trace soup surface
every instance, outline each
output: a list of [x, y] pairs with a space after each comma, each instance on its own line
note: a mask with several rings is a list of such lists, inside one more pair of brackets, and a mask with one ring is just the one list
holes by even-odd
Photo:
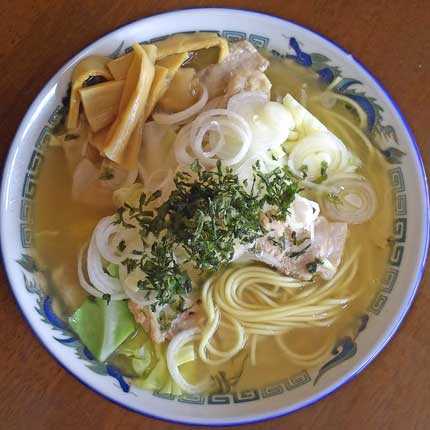
[[[179, 385], [179, 392], [195, 390], [208, 392], [253, 389], [277, 383], [306, 368], [317, 368], [330, 359], [331, 351], [338, 340], [346, 336], [356, 336], [366, 310], [380, 286], [388, 251], [393, 218], [390, 188], [385, 159], [367, 140], [365, 132], [360, 129], [360, 119], [354, 107], [340, 99], [326, 101], [327, 85], [319, 80], [317, 74], [289, 60], [284, 60], [264, 54], [271, 62], [265, 73], [271, 84], [270, 98], [281, 106], [285, 95], [289, 94], [326, 126], [360, 162], [342, 176], [359, 175], [370, 186], [376, 203], [368, 219], [358, 220], [354, 218], [368, 197], [350, 196], [346, 202], [354, 208], [351, 223], [342, 218], [342, 211], [327, 213], [323, 200], [331, 198], [332, 208], [342, 206], [344, 187], [331, 192], [330, 185], [341, 174], [329, 172], [333, 157], [317, 159], [321, 166], [321, 177], [313, 180], [310, 164], [315, 153], [303, 158], [306, 162], [299, 166], [303, 182], [297, 194], [307, 201], [319, 202], [320, 215], [335, 223], [347, 225], [346, 240], [337, 265], [318, 257], [306, 263], [307, 276], [294, 276], [294, 269], [287, 271], [268, 263], [268, 255], [278, 256], [275, 251], [268, 251], [268, 241], [261, 244], [263, 251], [254, 245], [252, 258], [233, 258], [207, 270], [194, 267], [178, 254], [175, 259], [182, 262], [192, 281], [192, 303], [183, 306], [189, 314], [198, 313], [199, 319], [195, 326], [184, 324], [184, 332], [195, 329], [178, 353], [192, 358], [178, 360], [177, 367], [189, 385], [180, 385], [173, 375], [173, 382], [168, 382], [160, 365], [169, 368], [169, 344], [181, 334], [181, 328], [173, 334], [154, 339], [154, 327], [148, 329], [148, 314], [155, 299], [148, 300], [147, 312], [138, 304], [133, 309], [133, 329], [105, 359], [120, 367], [126, 375], [140, 387], [175, 392], [175, 383]], [[72, 318], [77, 324], [83, 324], [75, 314], [87, 304], [89, 294], [82, 286], [78, 274], [78, 255], [86, 247], [101, 219], [117, 213], [118, 207], [91, 204], [87, 199], [77, 199], [73, 192], [76, 170], [72, 170], [63, 145], [53, 144], [46, 152], [34, 206], [34, 233], [37, 258], [50, 274], [49, 288], [54, 300], [54, 309], [66, 322]], [[194, 76], [217, 61], [218, 47], [195, 51], [181, 68], [192, 70], [190, 81], [186, 71], [181, 79], [194, 104], [201, 95]], [[232, 302], [247, 304], [234, 320], [228, 300], [230, 291], [222, 277], [226, 270], [242, 270], [243, 282]], [[273, 281], [254, 282], [245, 276], [256, 268], [270, 269], [278, 277]], [[296, 143], [308, 137], [299, 136], [294, 140], [282, 142], [283, 157], [291, 157]], [[169, 156], [153, 147], [148, 150], [155, 162], [162, 166]], [[110, 266], [103, 260], [103, 271], [115, 279], [122, 279], [115, 264]], [[289, 278], [295, 287], [281, 292], [281, 287], [273, 286], [281, 276]], [[221, 134], [220, 127], [228, 120], [215, 118], [221, 125], [208, 125], [216, 140]], [[165, 317], [170, 325], [179, 313], [166, 317], [160, 307], [156, 312], [161, 327]], [[292, 264], [301, 259], [309, 247], [289, 253]], [[236, 145], [235, 126], [225, 131], [224, 138]], [[282, 315], [283, 306], [293, 306], [297, 302], [297, 307], [285, 309], [291, 315], [299, 315], [287, 321]], [[201, 145], [209, 153], [215, 146], [210, 137]], [[330, 297], [322, 296], [322, 289], [331, 283], [333, 292]], [[85, 343], [87, 338], [80, 325], [72, 326]], [[315, 295], [321, 294], [321, 302], [308, 302], [310, 291]], [[104, 300], [113, 303], [115, 294], [104, 294]], [[135, 353], [143, 344], [149, 356]], [[207, 374], [211, 374], [211, 384], [201, 385]], [[257, 316], [254, 323], [248, 317], [254, 308]], [[208, 337], [206, 345], [199, 336], [199, 330]], [[143, 173], [143, 184], [150, 190], [148, 178]], [[174, 140], [183, 124], [174, 126]], [[320, 267], [333, 272], [324, 278]], [[213, 323], [213, 332], [209, 336], [207, 327]], [[300, 247], [294, 230], [294, 246]], [[136, 281], [138, 285], [145, 285], [142, 277]], [[142, 289], [136, 293], [147, 291], [149, 298], [153, 291]], [[126, 205], [121, 213], [130, 215]], [[266, 327], [266, 314], [272, 318]], [[148, 210], [154, 210], [154, 205], [147, 204]], [[220, 317], [210, 316], [211, 309]], [[169, 106], [170, 97], [162, 106]], [[214, 165], [205, 168], [213, 171]], [[286, 164], [293, 170], [294, 164]], [[265, 253], [267, 258], [258, 258]], [[211, 308], [211, 299], [216, 304]]]

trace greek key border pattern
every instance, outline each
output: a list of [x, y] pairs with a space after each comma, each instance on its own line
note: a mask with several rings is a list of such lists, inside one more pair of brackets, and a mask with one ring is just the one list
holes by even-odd
[[376, 294], [368, 309], [371, 312], [375, 315], [379, 315], [388, 301], [388, 295], [392, 292], [396, 282], [403, 257], [405, 249], [405, 244], [407, 236], [407, 196], [404, 176], [400, 167], [396, 167], [389, 170], [390, 180], [392, 187], [394, 210], [394, 215], [392, 235], [390, 242], [390, 249], [388, 261], [388, 266], [383, 276], [381, 289]]

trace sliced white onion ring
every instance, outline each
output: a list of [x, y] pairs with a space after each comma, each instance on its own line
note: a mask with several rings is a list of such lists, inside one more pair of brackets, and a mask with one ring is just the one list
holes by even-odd
[[327, 185], [331, 185], [336, 186], [338, 191], [333, 194], [324, 196], [322, 203], [324, 212], [331, 220], [342, 221], [347, 223], [358, 224], [366, 222], [374, 215], [377, 205], [377, 198], [372, 186], [363, 176], [353, 173], [337, 174], [330, 177]]
[[120, 283], [118, 279], [112, 277], [105, 273], [103, 269], [102, 257], [97, 247], [95, 236], [94, 231], [90, 242], [87, 253], [87, 270], [89, 279], [94, 286], [99, 290], [106, 294], [118, 294], [122, 292], [122, 288]]
[[[121, 226], [114, 223], [115, 219], [115, 216], [109, 216], [104, 218], [99, 222], [94, 230], [95, 239], [97, 248], [102, 257], [109, 262], [114, 264], [118, 264], [120, 263], [129, 256], [129, 251], [136, 248], [135, 247], [138, 243], [138, 233], [133, 229], [125, 229]], [[120, 242], [125, 243], [125, 249], [119, 253], [118, 246]]]
[[134, 271], [125, 277], [122, 281], [123, 288], [125, 293], [130, 300], [137, 304], [141, 306], [148, 306], [156, 302], [156, 292], [151, 292], [148, 296], [147, 292], [141, 291], [137, 286], [138, 280], [144, 280], [146, 276], [142, 271]]
[[210, 380], [208, 376], [198, 384], [194, 385], [187, 382], [180, 372], [177, 360], [178, 354], [181, 348], [189, 342], [198, 340], [200, 337], [200, 330], [197, 328], [190, 328], [192, 329], [185, 330], [179, 333], [171, 340], [167, 349], [167, 367], [173, 379], [180, 388], [187, 393], [192, 394], [198, 394], [207, 391], [210, 387]]
[[176, 160], [179, 164], [183, 166], [187, 166], [192, 163], [194, 158], [190, 154], [188, 150], [190, 143], [190, 138], [191, 122], [183, 127], [181, 129], [177, 135], [174, 144], [174, 152]]
[[343, 142], [338, 139], [332, 132], [320, 132], [304, 138], [293, 148], [289, 156], [288, 163], [289, 168], [298, 176], [302, 176], [301, 168], [307, 165], [307, 180], [312, 181], [318, 179], [321, 175], [321, 167], [323, 162], [327, 163], [327, 175], [344, 172], [347, 167], [349, 158], [349, 153]]
[[253, 110], [256, 105], [263, 105], [269, 101], [269, 94], [259, 91], [243, 91], [235, 95], [230, 98], [227, 105], [227, 109], [245, 116], [248, 111], [251, 116]]
[[241, 115], [249, 123], [252, 133], [252, 144], [268, 150], [278, 147], [287, 140], [291, 129], [295, 126], [292, 115], [284, 105], [280, 103], [270, 101], [267, 94], [260, 92], [243, 92], [234, 96], [229, 100], [228, 109]]
[[[203, 165], [210, 167], [214, 166], [218, 160], [222, 160], [224, 165], [231, 166], [240, 163], [247, 153], [251, 143], [252, 134], [248, 124], [240, 115], [225, 109], [212, 109], [201, 113], [192, 123], [188, 124], [181, 129], [176, 138], [174, 145], [175, 156], [178, 163], [182, 165], [190, 165], [194, 159], [198, 159]], [[205, 136], [208, 136], [209, 148], [205, 143]]]
[[200, 98], [197, 102], [186, 109], [182, 111], [175, 113], [171, 114], [156, 112], [153, 113], [152, 116], [155, 121], [160, 124], [176, 124], [184, 121], [199, 113], [203, 108], [206, 104], [208, 100], [208, 92], [206, 86], [201, 84], [202, 93]]
[[[80, 283], [81, 287], [85, 290], [91, 295], [95, 297], [102, 298], [105, 293], [99, 290], [89, 283], [86, 279], [84, 274], [83, 263], [85, 251], [87, 244], [85, 244], [81, 249], [78, 256], [78, 276]], [[122, 300], [128, 297], [123, 293], [117, 293], [113, 294], [110, 294], [112, 300]]]

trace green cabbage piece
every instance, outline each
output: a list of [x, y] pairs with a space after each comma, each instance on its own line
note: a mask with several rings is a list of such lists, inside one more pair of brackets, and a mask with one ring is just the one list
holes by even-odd
[[146, 373], [148, 373], [154, 365], [155, 356], [153, 344], [143, 329], [139, 327], [135, 334], [124, 342], [117, 350], [115, 356], [112, 360], [112, 362], [122, 369], [126, 374], [133, 377], [142, 376]]
[[109, 263], [105, 268], [105, 270], [110, 276], [114, 278], [119, 279], [119, 265], [111, 263]]
[[[149, 372], [145, 372], [143, 376], [137, 378], [133, 378], [133, 382], [135, 386], [148, 390], [157, 390], [164, 393], [178, 395], [183, 394], [183, 392], [172, 379], [167, 367], [166, 356], [167, 344], [155, 344], [154, 348], [156, 364]], [[196, 356], [193, 345], [186, 345], [179, 353], [177, 358], [179, 367], [196, 359]]]
[[108, 301], [98, 298], [92, 298], [86, 300], [69, 318], [69, 324], [78, 335], [84, 344], [99, 362], [103, 362], [130, 336], [136, 331], [135, 321], [125, 301]]
[[166, 349], [165, 345], [155, 344], [155, 350], [156, 356], [158, 360], [155, 366], [148, 375], [140, 378], [134, 378], [133, 381], [135, 386], [148, 390], [157, 390], [161, 391], [171, 379], [167, 366], [165, 355]]
[[322, 123], [313, 115], [296, 100], [288, 93], [283, 100], [283, 104], [289, 111], [293, 115], [294, 125], [293, 131], [298, 132], [298, 139], [302, 139], [304, 137], [315, 133], [327, 131], [327, 127]]

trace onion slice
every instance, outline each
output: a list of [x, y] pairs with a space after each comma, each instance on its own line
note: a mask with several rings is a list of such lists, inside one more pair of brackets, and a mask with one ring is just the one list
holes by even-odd
[[312, 181], [318, 179], [321, 175], [321, 171], [322, 163], [326, 163], [327, 167], [326, 171], [328, 175], [344, 172], [347, 167], [349, 158], [349, 153], [343, 142], [336, 137], [332, 132], [319, 132], [304, 138], [294, 147], [289, 156], [288, 163], [289, 168], [298, 176], [302, 176], [302, 170], [305, 165], [307, 168], [307, 180]]
[[87, 253], [87, 268], [89, 280], [97, 289], [106, 294], [118, 294], [122, 293], [122, 288], [119, 280], [108, 275], [103, 269], [102, 257], [97, 247], [95, 231], [90, 241]]
[[182, 331], [172, 338], [167, 349], [167, 367], [173, 379], [182, 390], [190, 394], [198, 394], [207, 391], [210, 387], [210, 379], [208, 377], [198, 384], [194, 385], [187, 382], [180, 372], [178, 364], [178, 354], [181, 348], [188, 343], [200, 339], [200, 332], [199, 328], [192, 328], [187, 330]]
[[[115, 264], [119, 264], [130, 255], [128, 251], [135, 249], [131, 246], [136, 244], [136, 236], [138, 236], [135, 230], [126, 229], [118, 224], [115, 224], [115, 216], [109, 216], [101, 219], [94, 230], [95, 240], [97, 249], [103, 258], [109, 262]], [[125, 249], [119, 252], [118, 247], [121, 242], [125, 243]]]
[[[174, 151], [177, 162], [182, 165], [190, 165], [194, 159], [198, 159], [205, 166], [212, 167], [216, 165], [217, 160], [221, 160], [225, 166], [232, 166], [241, 162], [248, 152], [251, 144], [252, 134], [249, 126], [243, 117], [226, 109], [212, 109], [201, 113], [193, 122], [186, 125], [179, 131], [174, 144]], [[205, 143], [206, 136], [209, 146]]]
[[329, 178], [327, 185], [332, 185], [337, 187], [337, 192], [324, 196], [322, 202], [324, 212], [331, 220], [342, 221], [347, 223], [358, 224], [366, 222], [374, 215], [377, 205], [377, 198], [372, 186], [363, 176], [353, 173], [337, 174]]
[[208, 100], [208, 93], [207, 89], [205, 85], [201, 84], [202, 92], [200, 99], [194, 104], [182, 111], [175, 113], [171, 114], [158, 112], [153, 112], [152, 116], [155, 122], [159, 124], [176, 124], [184, 121], [199, 113], [203, 108], [206, 104]]
[[267, 94], [258, 92], [242, 92], [230, 98], [227, 109], [240, 115], [248, 122], [252, 131], [252, 144], [262, 149], [267, 150], [273, 149], [278, 147], [287, 140], [290, 132], [294, 125], [293, 117], [286, 107], [282, 104], [277, 102], [271, 102]]
[[148, 291], [141, 291], [137, 286], [139, 280], [143, 280], [146, 278], [146, 274], [139, 270], [140, 271], [135, 271], [128, 275], [122, 276], [121, 275], [123, 288], [126, 295], [131, 301], [141, 306], [149, 306], [157, 301], [155, 292], [150, 292], [148, 296]]
[[[85, 244], [81, 249], [78, 256], [78, 276], [81, 287], [85, 290], [91, 295], [95, 297], [102, 298], [106, 293], [96, 288], [86, 280], [83, 267], [83, 262], [85, 251], [87, 244]], [[110, 294], [112, 300], [122, 300], [128, 297], [122, 292], [118, 293]]]

